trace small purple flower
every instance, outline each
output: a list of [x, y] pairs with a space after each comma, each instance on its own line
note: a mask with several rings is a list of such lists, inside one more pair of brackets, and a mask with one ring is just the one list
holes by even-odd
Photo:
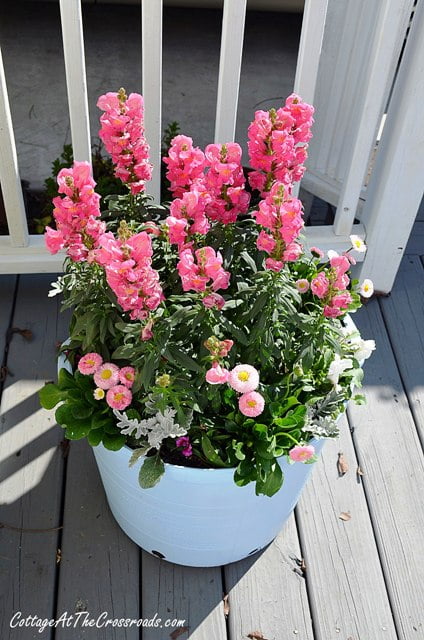
[[191, 457], [192, 453], [192, 446], [190, 442], [189, 436], [183, 436], [176, 439], [176, 446], [178, 447], [182, 447], [182, 449], [181, 453], [186, 457]]

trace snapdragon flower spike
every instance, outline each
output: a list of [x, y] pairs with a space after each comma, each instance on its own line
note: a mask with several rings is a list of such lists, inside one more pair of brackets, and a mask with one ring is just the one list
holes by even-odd
[[143, 115], [143, 99], [141, 95], [133, 93], [127, 97], [125, 90], [121, 88], [117, 93], [107, 93], [98, 99], [97, 106], [105, 112], [100, 118], [102, 126], [99, 135], [112, 159], [115, 166], [115, 176], [128, 186], [132, 194], [136, 194], [145, 190], [145, 182], [151, 179], [152, 171], [152, 166], [149, 161], [149, 146], [144, 136]]
[[193, 147], [193, 140], [189, 137], [183, 135], [179, 135], [173, 138], [168, 154], [162, 161], [168, 166], [166, 176], [170, 183], [170, 190], [175, 198], [181, 198], [185, 192], [190, 190], [191, 186], [199, 177], [203, 176], [205, 165], [205, 157], [203, 152], [197, 147]]
[[310, 286], [311, 292], [323, 302], [323, 313], [325, 317], [335, 318], [344, 314], [352, 301], [352, 298], [347, 288], [350, 282], [347, 272], [350, 267], [350, 260], [345, 256], [340, 256], [334, 251], [329, 252], [330, 257], [329, 266], [322, 271], [311, 281]]
[[150, 312], [156, 309], [164, 298], [158, 272], [151, 265], [151, 257], [153, 253], [150, 236], [145, 232], [132, 235], [126, 230], [125, 225], [121, 222], [120, 236], [116, 240], [112, 233], [105, 233], [100, 240], [101, 247], [96, 254], [96, 261], [104, 267], [107, 281], [110, 287], [117, 297], [118, 302], [124, 311], [129, 312], [131, 319], [147, 320]]
[[273, 109], [269, 111], [257, 111], [248, 131], [248, 148], [251, 166], [254, 170], [249, 176], [249, 181], [252, 188], [260, 191], [263, 197], [268, 193], [272, 185], [276, 181], [289, 185], [301, 179], [305, 170], [304, 163], [307, 158], [307, 143], [311, 137], [311, 128], [313, 121], [314, 108], [300, 99], [296, 94], [292, 94], [287, 99], [284, 107], [277, 110]]
[[215, 292], [220, 289], [228, 289], [230, 278], [229, 272], [225, 271], [222, 266], [222, 257], [220, 253], [215, 251], [212, 247], [207, 246], [196, 250], [194, 255], [190, 247], [180, 252], [180, 259], [177, 266], [181, 279], [184, 292], [192, 290], [199, 292], [204, 292], [210, 289]]
[[205, 212], [207, 202], [210, 198], [204, 191], [199, 189], [199, 185], [197, 182], [192, 191], [184, 192], [181, 197], [174, 200], [170, 206], [170, 216], [166, 219], [169, 235], [169, 240], [171, 244], [177, 244], [181, 251], [188, 244], [189, 236], [195, 233], [204, 235], [210, 230], [210, 224]]
[[258, 223], [268, 231], [260, 231], [257, 241], [257, 248], [269, 254], [265, 262], [265, 268], [280, 272], [286, 262], [296, 261], [302, 253], [302, 247], [297, 241], [304, 224], [303, 217], [302, 204], [299, 199], [291, 197], [290, 191], [283, 183], [275, 182], [266, 198], [260, 202], [258, 210], [251, 213]]
[[224, 224], [234, 223], [239, 215], [247, 212], [251, 196], [245, 190], [245, 179], [241, 163], [242, 149], [237, 143], [228, 143], [224, 144], [209, 144], [205, 150], [206, 162], [208, 170], [203, 180], [206, 192], [211, 196], [206, 205], [206, 213], [211, 220], [220, 222]]
[[105, 231], [105, 223], [98, 220], [100, 213], [99, 204], [100, 196], [94, 191], [95, 183], [91, 174], [91, 165], [87, 162], [75, 162], [72, 168], [65, 168], [60, 171], [57, 178], [60, 195], [53, 199], [54, 208], [53, 215], [56, 222], [56, 231], [47, 225], [45, 233], [45, 242], [49, 251], [54, 254], [63, 248], [67, 248], [67, 254], [74, 262], [90, 260], [93, 252], [97, 247], [99, 238]]

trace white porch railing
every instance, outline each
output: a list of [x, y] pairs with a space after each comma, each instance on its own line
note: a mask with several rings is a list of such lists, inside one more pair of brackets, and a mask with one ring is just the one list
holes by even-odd
[[[303, 186], [322, 196], [322, 184], [329, 183], [330, 167], [340, 168], [338, 189], [324, 193], [330, 202], [335, 202], [334, 193], [338, 194], [339, 205], [334, 225], [307, 228], [306, 241], [326, 249], [348, 249], [350, 232], [369, 239], [370, 249], [367, 261], [378, 290], [390, 291], [403, 248], [390, 253], [390, 266], [385, 262], [387, 257], [375, 239], [384, 224], [385, 208], [380, 204], [390, 199], [384, 186], [380, 190], [373, 188], [373, 174], [370, 181], [370, 200], [364, 211], [363, 224], [353, 224], [378, 124], [395, 72], [401, 46], [404, 39], [413, 0], [382, 0], [378, 3], [369, 3], [363, 0], [354, 3], [337, 0], [306, 0], [295, 84], [295, 89], [303, 98], [316, 104], [315, 142], [311, 145], [309, 169]], [[5, 78], [0, 56], [1, 95], [0, 100], [0, 176], [10, 235], [0, 237], [0, 273], [54, 272], [61, 270], [63, 256], [50, 256], [45, 249], [42, 237], [28, 234], [21, 188]], [[64, 54], [74, 157], [78, 160], [90, 160], [90, 137], [85, 70], [83, 27], [80, 0], [60, 0]], [[162, 56], [162, 2], [158, 0], [142, 0], [142, 63], [146, 134], [151, 147], [151, 158], [155, 168], [149, 191], [157, 199], [159, 195], [161, 126]], [[246, 0], [224, 0], [215, 133], [215, 142], [234, 140], [243, 41]], [[399, 106], [389, 111], [382, 141], [377, 153], [376, 168], [385, 175], [389, 174], [391, 165], [384, 139], [396, 135], [395, 145], [399, 148], [410, 141], [401, 137], [412, 132], [421, 133], [423, 128], [416, 125], [419, 103], [415, 106], [402, 105], [406, 110], [401, 114]], [[423, 85], [418, 72], [424, 56], [419, 38], [424, 22], [421, 6], [416, 12], [396, 86], [412, 86], [410, 77], [418, 76], [418, 87]], [[410, 230], [421, 197], [418, 188], [410, 189], [410, 183], [421, 184], [415, 164], [397, 187], [399, 198], [409, 193], [407, 222], [404, 234]], [[410, 125], [402, 127], [397, 124], [401, 115]], [[423, 144], [415, 153], [424, 161]], [[317, 181], [317, 166], [324, 168]], [[343, 144], [343, 134], [348, 131], [347, 144]], [[320, 55], [324, 33], [324, 54]], [[422, 93], [415, 87], [415, 95]], [[365, 41], [370, 44], [362, 50]]]

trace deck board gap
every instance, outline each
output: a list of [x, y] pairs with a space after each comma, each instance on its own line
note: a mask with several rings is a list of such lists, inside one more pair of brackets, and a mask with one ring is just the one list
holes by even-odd
[[[15, 281], [13, 293], [13, 297], [6, 328], [2, 327], [2, 330], [4, 330], [4, 344], [1, 365], [0, 363], [1, 371], [6, 371], [8, 356], [10, 341], [10, 331], [13, 325], [13, 321], [16, 307], [17, 296], [19, 285], [19, 275], [15, 276]], [[7, 375], [0, 375], [0, 402], [4, 386], [6, 381]], [[3, 337], [1, 337], [0, 340], [3, 341]]]

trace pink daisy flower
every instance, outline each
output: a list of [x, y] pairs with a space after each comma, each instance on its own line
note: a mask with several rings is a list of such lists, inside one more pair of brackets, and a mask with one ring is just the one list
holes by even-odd
[[131, 404], [132, 398], [132, 393], [126, 386], [122, 385], [117, 385], [110, 388], [107, 392], [106, 397], [106, 401], [109, 406], [114, 409], [120, 410], [124, 410]]
[[241, 364], [233, 368], [230, 372], [228, 382], [232, 388], [241, 393], [247, 393], [256, 389], [259, 384], [259, 373], [255, 368], [247, 364]]
[[210, 384], [222, 384], [227, 382], [229, 377], [229, 371], [218, 364], [214, 363], [210, 369], [206, 373], [206, 381]]
[[111, 363], [105, 363], [100, 366], [94, 375], [94, 381], [97, 387], [104, 389], [109, 389], [115, 386], [119, 381], [119, 368], [115, 365]]
[[129, 388], [131, 388], [134, 382], [135, 378], [135, 369], [132, 367], [128, 366], [120, 369], [119, 374], [119, 381], [125, 386]]
[[259, 415], [263, 412], [265, 403], [264, 399], [262, 395], [255, 391], [251, 391], [242, 395], [239, 399], [239, 408], [242, 414], [251, 417], [255, 417]]
[[295, 285], [297, 289], [300, 293], [304, 293], [308, 291], [309, 287], [309, 281], [306, 279], [300, 279], [295, 282]]
[[85, 355], [79, 360], [78, 366], [78, 370], [84, 375], [90, 375], [96, 373], [96, 372], [102, 364], [103, 362], [101, 355], [93, 352]]
[[289, 451], [289, 455], [290, 459], [296, 462], [305, 462], [314, 456], [315, 450], [312, 445], [297, 445]]

